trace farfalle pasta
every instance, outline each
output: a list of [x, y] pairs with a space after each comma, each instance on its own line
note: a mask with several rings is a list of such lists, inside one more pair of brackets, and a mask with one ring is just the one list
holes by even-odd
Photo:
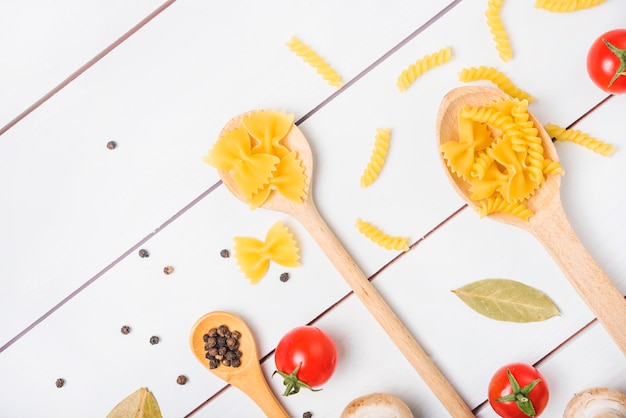
[[489, 28], [496, 46], [500, 58], [505, 62], [507, 62], [512, 59], [512, 51], [507, 33], [500, 17], [500, 11], [504, 0], [488, 0], [487, 10], [485, 14], [487, 20], [487, 24]]
[[251, 237], [238, 236], [233, 238], [234, 242], [234, 256], [241, 271], [251, 282], [251, 284], [256, 284], [266, 273], [269, 267], [270, 261], [286, 267], [297, 267], [299, 264], [299, 249], [296, 241], [288, 229], [282, 222], [278, 221], [268, 230], [264, 241], [259, 240]]
[[525, 203], [545, 180], [545, 175], [564, 174], [559, 163], [545, 158], [542, 142], [527, 110], [528, 101], [512, 98], [499, 100], [486, 105], [477, 107], [463, 107], [458, 114], [458, 140], [451, 140], [440, 144], [440, 151], [450, 171], [469, 184], [470, 198], [476, 202], [475, 208], [482, 217], [495, 212], [510, 214], [527, 221], [533, 214], [532, 210], [526, 207]]
[[361, 187], [366, 187], [372, 184], [377, 178], [383, 167], [387, 153], [391, 136], [391, 131], [388, 129], [377, 128], [376, 132], [374, 147], [367, 165], [360, 179], [360, 183]]
[[546, 10], [546, 11], [563, 13], [586, 9], [602, 4], [606, 0], [536, 0], [534, 7], [540, 9]]
[[339, 75], [324, 59], [308, 46], [296, 37], [292, 37], [286, 44], [289, 49], [304, 60], [308, 64], [312, 67], [332, 86], [340, 88], [344, 85]]
[[296, 203], [302, 203], [306, 190], [306, 178], [305, 171], [297, 154], [286, 147], [282, 142], [289, 133], [293, 125], [293, 116], [274, 110], [262, 110], [242, 115], [239, 125], [221, 135], [204, 159], [205, 162], [220, 170], [229, 171], [240, 193], [253, 210], [262, 205], [273, 192], [275, 192]]
[[444, 64], [452, 59], [452, 52], [450, 47], [446, 47], [432, 54], [422, 57], [402, 71], [397, 80], [397, 87], [402, 92], [406, 90], [417, 78], [427, 71], [437, 66]]
[[376, 244], [389, 250], [408, 251], [409, 248], [408, 243], [409, 239], [406, 237], [393, 236], [384, 232], [370, 223], [357, 218], [356, 222], [356, 226], [359, 232]]
[[585, 147], [603, 156], [610, 156], [615, 151], [615, 147], [612, 145], [604, 142], [578, 130], [572, 129], [568, 129], [552, 124], [547, 124], [545, 128], [549, 135], [557, 140], [572, 142]]
[[493, 67], [481, 66], [477, 67], [470, 67], [461, 70], [458, 75], [461, 82], [470, 82], [480, 80], [484, 80], [492, 82], [494, 84], [501, 90], [510, 96], [530, 102], [534, 101], [536, 99], [526, 92], [520, 89], [502, 72]]

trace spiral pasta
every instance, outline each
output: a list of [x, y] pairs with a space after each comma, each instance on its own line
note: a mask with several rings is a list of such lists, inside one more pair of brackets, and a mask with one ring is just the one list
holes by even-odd
[[528, 101], [511, 98], [499, 100], [479, 107], [465, 107], [458, 111], [458, 140], [450, 140], [440, 145], [440, 151], [450, 171], [468, 183], [471, 200], [477, 202], [473, 206], [482, 217], [496, 212], [509, 214], [527, 221], [533, 214], [532, 210], [526, 206], [526, 202], [545, 180], [545, 176], [555, 174], [563, 174], [563, 170], [558, 162], [544, 158], [543, 142], [538, 135], [538, 130], [527, 111]]
[[485, 80], [490, 81], [496, 85], [501, 90], [510, 96], [523, 100], [527, 100], [529, 103], [534, 101], [536, 99], [528, 93], [520, 89], [502, 72], [493, 67], [481, 66], [477, 67], [471, 67], [462, 69], [458, 75], [460, 81], [465, 82], [470, 82], [480, 80]]
[[402, 92], [406, 90], [417, 78], [425, 72], [437, 66], [439, 66], [451, 60], [452, 56], [452, 52], [450, 47], [446, 47], [432, 54], [422, 57], [402, 71], [397, 80], [397, 87]]
[[604, 142], [578, 130], [568, 129], [552, 124], [547, 124], [545, 127], [549, 135], [557, 140], [572, 142], [585, 147], [595, 152], [604, 156], [610, 156], [615, 151], [615, 147], [612, 145]]
[[586, 9], [596, 6], [604, 2], [606, 0], [536, 0], [534, 7], [540, 9], [546, 10], [546, 11], [563, 13]]
[[506, 31], [500, 17], [500, 11], [504, 0], [488, 0], [487, 10], [485, 14], [487, 20], [487, 24], [489, 28], [496, 46], [499, 56], [504, 62], [508, 62], [512, 57], [512, 51]]
[[312, 67], [332, 86], [339, 88], [343, 86], [343, 83], [340, 76], [325, 60], [308, 46], [296, 37], [292, 37], [286, 44], [289, 49], [301, 58]]
[[383, 167], [387, 153], [391, 136], [390, 135], [390, 129], [385, 129], [377, 128], [374, 145], [369, 161], [360, 179], [360, 183], [361, 187], [366, 187], [372, 184], [377, 178]]
[[526, 207], [524, 203], [509, 202], [499, 196], [490, 197], [480, 202], [476, 209], [480, 216], [483, 217], [495, 212], [507, 213], [520, 218], [526, 221], [534, 214], [532, 210]]
[[407, 251], [409, 249], [408, 242], [408, 237], [401, 237], [388, 235], [370, 223], [357, 218], [356, 222], [356, 226], [360, 233], [361, 233], [373, 242], [389, 250]]

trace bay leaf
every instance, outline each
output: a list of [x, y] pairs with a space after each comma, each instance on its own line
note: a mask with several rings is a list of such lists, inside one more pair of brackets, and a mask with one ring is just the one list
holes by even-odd
[[539, 290], [520, 282], [508, 279], [484, 279], [470, 283], [452, 291], [465, 303], [475, 311], [487, 317], [501, 321], [525, 323], [523, 322], [537, 322], [545, 320], [551, 317], [560, 315], [558, 308], [550, 298]]
[[107, 418], [163, 418], [157, 402], [153, 394], [145, 387], [137, 390], [122, 400], [115, 407], [107, 416]]

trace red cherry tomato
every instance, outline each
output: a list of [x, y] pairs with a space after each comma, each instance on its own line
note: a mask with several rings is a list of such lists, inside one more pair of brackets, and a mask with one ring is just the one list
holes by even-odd
[[513, 363], [504, 366], [497, 370], [489, 383], [488, 392], [489, 402], [496, 413], [502, 417], [509, 418], [526, 418], [539, 416], [544, 410], [549, 400], [549, 390], [544, 378], [535, 367], [522, 363]]
[[337, 359], [337, 349], [332, 339], [319, 328], [311, 326], [300, 326], [288, 332], [280, 341], [275, 352], [276, 373], [280, 374], [284, 379], [285, 389], [284, 396], [298, 393], [302, 386], [312, 390], [316, 386], [322, 385], [328, 381], [334, 372]]
[[587, 72], [594, 83], [603, 90], [610, 93], [626, 93], [626, 29], [616, 29], [605, 33], [595, 40], [588, 51], [587, 60]]

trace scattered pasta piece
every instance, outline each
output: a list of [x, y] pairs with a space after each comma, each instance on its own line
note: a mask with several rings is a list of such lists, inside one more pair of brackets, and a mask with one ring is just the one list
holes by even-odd
[[302, 203], [306, 192], [306, 179], [305, 170], [295, 152], [290, 150], [280, 142], [289, 134], [293, 123], [293, 115], [273, 110], [262, 110], [245, 114], [238, 126], [220, 136], [207, 156], [202, 159], [208, 164], [230, 173], [239, 190], [252, 209], [260, 207], [274, 190], [293, 202]]
[[418, 77], [428, 70], [441, 65], [451, 60], [452, 56], [452, 52], [450, 47], [445, 47], [445, 48], [419, 59], [414, 63], [410, 65], [404, 70], [401, 73], [397, 80], [397, 87], [402, 92], [406, 90]]
[[293, 235], [289, 232], [288, 228], [278, 221], [268, 230], [264, 242], [251, 237], [234, 236], [234, 256], [237, 260], [237, 264], [242, 272], [251, 282], [251, 284], [255, 284], [264, 276], [268, 269], [270, 261], [286, 267], [297, 267], [299, 264], [299, 249]]
[[301, 58], [312, 67], [332, 86], [339, 88], [343, 86], [343, 82], [337, 72], [319, 55], [308, 46], [297, 38], [293, 36], [286, 44], [289, 49]]
[[520, 100], [526, 100], [530, 103], [536, 99], [526, 92], [516, 87], [514, 83], [502, 72], [493, 67], [480, 66], [462, 69], [458, 75], [461, 82], [470, 82], [480, 80], [485, 80], [490, 81], [496, 85], [501, 90], [507, 94]]
[[366, 187], [372, 184], [377, 178], [383, 167], [389, 146], [390, 138], [390, 129], [385, 129], [377, 128], [377, 132], [373, 149], [368, 163], [360, 179], [360, 183], [361, 187]]
[[408, 237], [400, 237], [388, 235], [376, 227], [369, 223], [358, 218], [356, 221], [356, 226], [360, 233], [361, 233], [373, 242], [389, 250], [408, 251], [409, 248], [408, 243]]
[[485, 15], [487, 19], [487, 24], [489, 28], [496, 46], [499, 56], [504, 62], [508, 62], [512, 57], [512, 51], [506, 31], [500, 17], [500, 11], [504, 0], [488, 0], [487, 10]]
[[604, 156], [610, 156], [615, 151], [615, 147], [612, 145], [604, 142], [578, 130], [568, 129], [552, 124], [547, 124], [545, 127], [549, 135], [557, 140], [567, 141], [581, 145], [595, 152]]
[[540, 9], [546, 10], [546, 11], [563, 13], [586, 9], [602, 4], [606, 0], [536, 0], [534, 7]]
[[440, 151], [451, 172], [469, 183], [470, 198], [477, 202], [474, 207], [482, 217], [495, 212], [506, 213], [527, 221], [534, 213], [525, 203], [545, 180], [545, 175], [564, 174], [560, 163], [544, 158], [544, 151], [542, 142], [527, 110], [528, 101], [513, 99], [499, 100], [480, 107], [463, 107], [458, 114], [458, 140], [451, 140], [440, 145]]

